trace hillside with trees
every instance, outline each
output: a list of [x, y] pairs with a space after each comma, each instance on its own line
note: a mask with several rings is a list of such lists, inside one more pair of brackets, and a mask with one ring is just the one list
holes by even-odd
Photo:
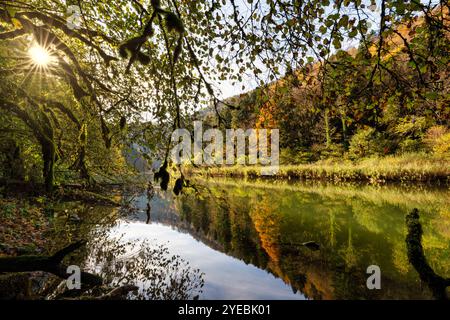
[[[226, 100], [230, 105], [238, 106], [240, 110], [233, 110], [224, 105], [219, 105], [220, 120], [228, 127], [239, 128], [243, 125], [247, 128], [280, 129], [281, 162], [285, 165], [295, 165], [317, 162], [326, 163], [339, 162], [343, 159], [356, 162], [369, 158], [404, 158], [401, 162], [416, 161], [419, 167], [433, 161], [448, 167], [450, 153], [450, 138], [449, 123], [450, 119], [449, 70], [449, 51], [448, 10], [435, 10], [433, 14], [436, 19], [442, 13], [443, 28], [437, 33], [437, 27], [428, 25], [430, 19], [420, 16], [412, 21], [399, 21], [380, 41], [380, 36], [374, 33], [368, 35], [367, 41], [358, 47], [347, 50], [339, 50], [323, 63], [311, 62], [302, 69], [294, 70], [290, 69], [282, 79]], [[208, 114], [213, 117], [215, 111], [211, 110]], [[213, 119], [210, 124], [221, 123]], [[448, 171], [443, 171], [443, 176], [448, 175]]]

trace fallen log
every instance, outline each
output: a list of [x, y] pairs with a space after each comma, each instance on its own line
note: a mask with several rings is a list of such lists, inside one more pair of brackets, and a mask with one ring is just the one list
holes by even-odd
[[[0, 257], [0, 273], [8, 273], [12, 272], [14, 273], [23, 272], [42, 271], [51, 273], [61, 278], [66, 279], [72, 274], [67, 274], [67, 266], [62, 263], [62, 261], [66, 256], [75, 251], [86, 244], [84, 241], [78, 241], [62, 249], [51, 256], [31, 256], [27, 255], [15, 257]], [[81, 271], [81, 281], [83, 286], [95, 286], [103, 284], [103, 279], [96, 275]]]

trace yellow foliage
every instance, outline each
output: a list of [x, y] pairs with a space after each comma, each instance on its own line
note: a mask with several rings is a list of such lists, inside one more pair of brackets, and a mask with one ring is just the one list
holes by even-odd
[[436, 155], [443, 156], [450, 156], [450, 132], [447, 127], [443, 126], [432, 126], [427, 132], [424, 141], [427, 145]]

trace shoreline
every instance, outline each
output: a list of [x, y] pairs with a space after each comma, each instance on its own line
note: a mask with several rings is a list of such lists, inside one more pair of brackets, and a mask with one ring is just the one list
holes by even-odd
[[187, 166], [185, 170], [188, 175], [196, 176], [217, 177], [242, 178], [272, 180], [286, 180], [327, 181], [340, 183], [345, 182], [358, 182], [376, 185], [385, 184], [413, 184], [418, 183], [439, 186], [450, 186], [450, 160], [444, 159], [425, 159], [421, 158], [412, 160], [404, 157], [390, 157], [384, 158], [366, 159], [358, 163], [350, 162], [318, 162], [309, 164], [289, 165], [280, 165], [277, 174], [270, 176], [265, 176], [261, 174], [262, 166], [235, 166], [207, 167], [195, 168], [191, 166]]

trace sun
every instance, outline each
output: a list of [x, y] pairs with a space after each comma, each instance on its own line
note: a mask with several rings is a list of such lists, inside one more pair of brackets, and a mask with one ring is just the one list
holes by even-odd
[[46, 67], [50, 65], [54, 60], [54, 58], [48, 50], [41, 46], [37, 44], [35, 44], [29, 49], [28, 53], [33, 63], [37, 66], [42, 67]]

